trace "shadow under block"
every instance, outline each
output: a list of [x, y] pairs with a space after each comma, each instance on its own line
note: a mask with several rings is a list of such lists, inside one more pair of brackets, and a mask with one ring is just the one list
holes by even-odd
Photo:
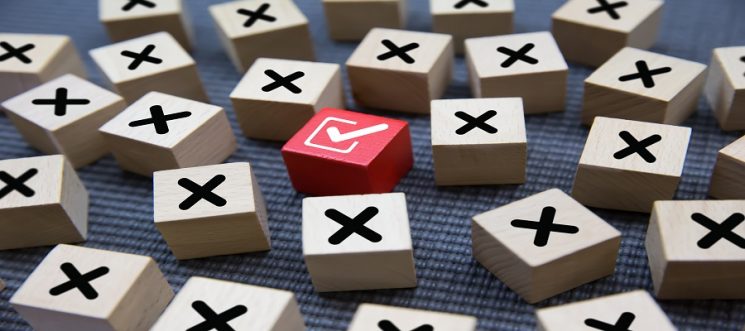
[[620, 244], [620, 232], [559, 189], [552, 189], [472, 217], [472, 228], [473, 254], [476, 260], [529, 303], [536, 303], [582, 285], [613, 274]]
[[444, 93], [452, 78], [454, 56], [452, 36], [434, 33], [374, 28], [366, 36], [346, 62], [347, 70], [354, 98], [358, 105], [371, 108], [414, 113], [429, 114], [431, 100], [440, 98]]
[[565, 99], [567, 86], [568, 66], [549, 31], [467, 39], [465, 43], [467, 64], [472, 95], [476, 98], [509, 97], [519, 97], [523, 98], [525, 114], [532, 114], [563, 111], [565, 107]]
[[432, 101], [431, 126], [432, 151], [436, 185], [468, 185], [513, 184], [525, 182], [527, 157], [527, 139], [521, 98], [495, 98], [493, 99], [453, 99]]
[[35, 157], [4, 160], [0, 161], [0, 229], [0, 250], [50, 245], [61, 243], [71, 243], [83, 241], [87, 238], [89, 195], [70, 163], [61, 155]]
[[255, 60], [262, 57], [291, 59], [311, 61], [315, 60], [314, 49], [310, 34], [308, 20], [292, 0], [243, 0], [224, 3], [210, 6], [209, 10], [214, 21], [221, 41], [231, 61], [240, 73], [245, 73]]
[[681, 178], [691, 134], [690, 128], [643, 122], [597, 117], [591, 129], [578, 165], [572, 192], [572, 196], [584, 205], [592, 207], [649, 213], [654, 202], [658, 200], [671, 200], [674, 196]]
[[454, 47], [456, 54], [463, 54], [465, 50], [464, 45], [465, 39], [479, 37], [510, 34], [513, 32], [513, 18], [515, 9], [514, 0], [489, 0], [464, 2], [460, 0], [430, 0], [429, 2], [432, 19], [433, 31], [437, 33], [449, 34], [453, 36]]
[[706, 66], [698, 63], [633, 48], [624, 48], [594, 72], [586, 79], [582, 115], [582, 123], [589, 125], [596, 116], [601, 116], [675, 125], [681, 124], [695, 112], [706, 79]]
[[150, 257], [67, 245], [58, 245], [50, 252], [31, 274], [10, 300], [12, 306], [36, 331], [81, 330], [114, 331], [131, 331], [148, 330], [165, 308], [173, 296], [173, 292], [154, 260]]
[[316, 291], [321, 292], [405, 288], [415, 287], [417, 283], [406, 201], [403, 192], [382, 194], [308, 198], [303, 199], [303, 220], [302, 224], [303, 252], [306, 264]]
[[154, 223], [173, 253], [179, 259], [185, 259], [270, 250], [270, 236], [266, 206], [254, 174], [249, 163], [231, 163], [224, 164], [154, 172]]
[[198, 73], [196, 63], [183, 47], [166, 31], [132, 39], [91, 50], [90, 54], [105, 79], [111, 87], [130, 104], [150, 92], [155, 91], [200, 101], [208, 100]]
[[349, 326], [348, 331], [392, 330], [410, 330], [414, 331], [443, 330], [476, 331], [477, 323], [477, 319], [471, 316], [407, 308], [363, 303], [358, 308]]
[[719, 151], [711, 179], [709, 195], [718, 199], [745, 199], [745, 136], [736, 141]]
[[604, 0], [612, 8], [604, 11], [601, 0], [569, 0], [552, 15], [552, 32], [567, 60], [593, 67], [599, 66], [625, 47], [632, 47], [642, 49], [647, 49], [653, 46], [657, 39], [659, 27], [662, 19], [662, 10], [664, 2], [655, 0]]
[[745, 288], [742, 283], [745, 278], [745, 222], [745, 200], [720, 200], [718, 201], [659, 201], [655, 203], [646, 238], [646, 248], [656, 296], [661, 299], [745, 299]]
[[221, 163], [236, 150], [236, 140], [224, 111], [220, 107], [152, 91], [131, 105], [125, 110], [100, 128], [111, 151], [122, 169], [146, 176], [151, 176], [154, 171], [191, 167]]
[[738, 130], [745, 130], [745, 46], [738, 47], [718, 48], [713, 51], [712, 61], [704, 90], [704, 93], [722, 129], [727, 131]]
[[106, 29], [110, 39], [116, 42], [163, 31], [170, 34], [187, 50], [193, 47], [193, 33], [186, 9], [184, 0], [155, 0], [141, 1], [119, 0], [99, 0], [99, 19]]
[[259, 58], [251, 67], [230, 95], [235, 113], [244, 135], [251, 138], [285, 141], [289, 139], [319, 111], [324, 108], [345, 109], [345, 100], [339, 64], [318, 63], [301, 61]]
[[[262, 331], [305, 331], [305, 325], [293, 292], [201, 277], [191, 277], [182, 288], [150, 331], [199, 330], [239, 330]], [[221, 315], [216, 319], [213, 314]]]
[[67, 74], [5, 101], [3, 105], [9, 118], [28, 144], [47, 154], [64, 154], [74, 167], [79, 168], [94, 162], [110, 152], [98, 130], [101, 126], [122, 111], [127, 106], [122, 97], [72, 74]]
[[342, 41], [358, 41], [364, 38], [371, 29], [376, 28], [405, 29], [407, 18], [407, 9], [406, 0], [322, 0], [326, 21], [326, 25], [331, 39]]

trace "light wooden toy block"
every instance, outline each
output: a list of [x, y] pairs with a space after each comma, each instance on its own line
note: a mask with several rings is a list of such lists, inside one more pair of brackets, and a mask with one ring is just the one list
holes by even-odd
[[448, 313], [373, 304], [360, 304], [347, 331], [368, 331], [373, 330], [396, 331], [424, 331], [443, 330], [476, 331], [477, 321], [476, 317]]
[[565, 100], [568, 72], [568, 66], [549, 31], [500, 36], [473, 38], [465, 41], [466, 55], [470, 84], [473, 96], [477, 98], [502, 97], [523, 97], [525, 114], [531, 114], [563, 111], [565, 107]]
[[151, 91], [156, 91], [186, 98], [202, 101], [208, 100], [200, 79], [195, 62], [182, 46], [168, 32], [159, 32], [91, 50], [90, 54], [109, 85], [130, 104]]
[[745, 169], [745, 137], [742, 137], [719, 151], [711, 179], [709, 195], [718, 199], [745, 199]]
[[429, 0], [432, 17], [433, 32], [453, 35], [455, 52], [462, 55], [465, 51], [464, 40], [470, 38], [509, 34], [513, 33], [514, 0]]
[[111, 151], [122, 169], [150, 177], [154, 171], [217, 164], [228, 158], [236, 148], [236, 141], [224, 110], [220, 107], [165, 94], [153, 91], [131, 105], [125, 110], [100, 128]]
[[311, 276], [313, 284], [317, 292], [404, 288], [415, 287], [417, 283], [405, 196], [403, 193], [380, 194], [309, 198], [303, 199], [303, 220], [302, 225], [303, 251], [306, 265]]
[[231, 163], [224, 164], [154, 172], [154, 222], [177, 259], [184, 259], [270, 250], [270, 236], [266, 206], [255, 176], [249, 163]]
[[677, 330], [667, 317], [665, 313], [648, 293], [642, 290], [628, 292], [601, 297], [583, 301], [546, 308], [538, 309], [536, 313], [539, 331], [592, 330], [618, 331], [623, 330], [646, 330], [673, 331]]
[[214, 5], [209, 8], [211, 15], [216, 24], [219, 36], [230, 59], [240, 73], [245, 73], [255, 60], [261, 57], [315, 61], [314, 49], [309, 30], [308, 20], [292, 0], [243, 0]]
[[705, 95], [719, 122], [721, 128], [728, 131], [735, 130], [745, 130], [745, 46], [738, 47], [718, 48], [713, 51], [712, 60], [706, 84], [704, 90]]
[[257, 59], [233, 91], [230, 96], [236, 116], [244, 134], [252, 138], [285, 141], [289, 139], [322, 108], [346, 108], [340, 68], [338, 64], [319, 63], [291, 60], [269, 59]]
[[431, 100], [441, 98], [452, 78], [454, 56], [452, 39], [450, 35], [377, 28], [373, 28], [366, 36], [347, 61], [346, 65], [350, 83], [356, 103], [361, 106], [389, 110], [416, 113], [429, 113]]
[[29, 89], [68, 73], [74, 74], [80, 77], [87, 77], [86, 71], [82, 61], [72, 41], [68, 36], [58, 35], [0, 33], [0, 102], [24, 92]]
[[84, 241], [87, 237], [88, 219], [89, 195], [70, 163], [61, 155], [46, 156], [14, 159], [0, 161], [0, 229], [0, 250], [50, 245], [61, 243], [71, 243]]
[[657, 38], [662, 16], [663, 1], [649, 0], [569, 0], [552, 15], [552, 32], [567, 60], [594, 67], [599, 66], [619, 51], [625, 47], [633, 47], [643, 49], [647, 49], [653, 46]]
[[601, 116], [633, 120], [677, 125], [682, 123], [695, 112], [706, 77], [706, 66], [698, 63], [633, 48], [624, 48], [589, 76], [585, 81], [584, 103], [582, 113], [582, 123], [589, 125], [596, 116]]
[[4, 290], [5, 288], [5, 284], [3, 280], [1, 278], [0, 281], [0, 291]]
[[191, 49], [193, 44], [193, 33], [186, 9], [185, 1], [181, 0], [99, 0], [99, 19], [106, 29], [110, 38], [114, 41], [121, 41], [163, 31], [170, 33], [185, 49]]
[[335, 40], [344, 41], [358, 41], [364, 38], [367, 33], [373, 28], [405, 29], [407, 19], [407, 9], [406, 0], [322, 0], [326, 20], [326, 24], [330, 37]]
[[64, 154], [74, 167], [78, 168], [94, 162], [110, 152], [97, 129], [127, 107], [123, 98], [111, 92], [72, 74], [67, 74], [53, 80], [6, 101], [3, 105], [9, 118], [24, 138], [30, 145], [47, 154]]
[[643, 122], [597, 117], [591, 129], [578, 165], [571, 195], [585, 206], [650, 213], [654, 201], [672, 199], [677, 189], [682, 173], [690, 139], [691, 132], [690, 128]]
[[58, 245], [44, 259], [31, 274], [10, 300], [12, 306], [36, 331], [79, 330], [124, 331], [147, 330], [157, 319], [174, 295], [172, 290], [154, 260], [150, 257], [67, 245]]
[[521, 98], [494, 98], [492, 99], [456, 99], [432, 101], [431, 127], [432, 153], [434, 163], [435, 181], [437, 185], [467, 185], [512, 184], [525, 182], [527, 157], [527, 139]]
[[745, 200], [721, 200], [717, 201], [659, 201], [655, 203], [646, 238], [646, 248], [656, 296], [661, 299], [745, 299], [745, 288], [741, 285], [745, 276]]
[[473, 254], [476, 260], [529, 303], [535, 303], [582, 285], [609, 275], [613, 274], [620, 243], [620, 232], [563, 192], [558, 189], [552, 189], [472, 217], [472, 230]]

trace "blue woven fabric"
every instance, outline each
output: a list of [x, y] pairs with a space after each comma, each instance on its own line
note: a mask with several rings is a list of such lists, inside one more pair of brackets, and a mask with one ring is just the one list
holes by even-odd
[[[529, 330], [535, 328], [534, 308], [560, 304], [639, 288], [651, 290], [651, 280], [643, 243], [649, 215], [597, 210], [598, 214], [624, 234], [615, 275], [567, 292], [535, 306], [527, 304], [471, 258], [470, 216], [554, 187], [569, 191], [588, 130], [579, 124], [584, 79], [592, 72], [588, 67], [571, 66], [566, 112], [527, 117], [529, 152], [527, 184], [516, 186], [437, 188], [433, 183], [429, 117], [381, 113], [410, 122], [416, 165], [395, 190], [407, 193], [419, 286], [415, 289], [321, 294], [314, 293], [303, 260], [301, 245], [301, 196], [292, 189], [279, 151], [281, 144], [239, 138], [239, 148], [228, 161], [249, 161], [253, 165], [268, 205], [273, 248], [269, 253], [248, 254], [184, 261], [176, 261], [152, 223], [152, 179], [122, 172], [110, 156], [78, 171], [91, 195], [89, 240], [83, 246], [154, 256], [171, 284], [178, 290], [190, 276], [206, 276], [294, 291], [307, 324], [311, 330], [345, 330], [359, 303], [369, 302], [473, 315], [479, 319], [479, 330]], [[714, 47], [745, 45], [745, 0], [667, 0], [661, 34], [654, 51], [708, 64]], [[0, 31], [69, 34], [81, 52], [94, 82], [103, 82], [86, 51], [110, 43], [98, 21], [96, 0], [1, 0], [0, 5]], [[228, 96], [240, 78], [219, 43], [207, 6], [219, 1], [188, 0], [199, 46], [193, 54], [212, 102], [227, 109], [236, 134], [240, 135]], [[678, 199], [705, 199], [717, 151], [737, 138], [740, 133], [722, 133], [707, 106], [702, 100], [698, 113], [684, 124], [694, 129]], [[745, 301], [671, 301], [659, 302], [676, 326], [683, 330], [740, 330], [745, 324]], [[0, 293], [0, 330], [30, 330], [7, 302], [51, 247], [0, 251], [0, 276], [9, 287]], [[357, 44], [336, 43], [328, 39], [320, 0], [295, 0], [310, 20], [318, 61], [343, 64]], [[517, 0], [516, 32], [550, 30], [550, 14], [562, 4], [562, 0]], [[0, 160], [39, 155], [25, 143], [5, 116], [0, 115]], [[431, 29], [426, 0], [410, 0], [409, 29], [425, 31]], [[455, 74], [446, 98], [470, 97], [464, 62], [460, 57], [455, 64]]]

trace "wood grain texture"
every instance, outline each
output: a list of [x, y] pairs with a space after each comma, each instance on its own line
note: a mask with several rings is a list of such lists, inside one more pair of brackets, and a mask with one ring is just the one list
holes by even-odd
[[741, 60], [745, 55], [745, 46], [738, 47], [727, 47], [714, 49], [709, 72], [706, 84], [704, 88], [704, 93], [722, 129], [728, 131], [745, 129], [745, 63]]
[[369, 31], [374, 28], [405, 29], [407, 20], [407, 5], [405, 0], [322, 0], [326, 20], [326, 24], [330, 37], [335, 40], [344, 41], [358, 41], [364, 38]]
[[745, 199], [745, 169], [745, 137], [742, 137], [718, 152], [716, 163], [712, 174], [709, 195], [718, 199]]
[[99, 19], [106, 29], [111, 40], [116, 42], [122, 41], [163, 31], [170, 34], [187, 50], [192, 49], [193, 43], [193, 31], [182, 0], [160, 0], [152, 2], [156, 5], [152, 7], [141, 5], [127, 6], [129, 0], [99, 0]]
[[[349, 326], [348, 331], [359, 331], [382, 330], [380, 323], [387, 321], [389, 325], [394, 325], [396, 329], [389, 328], [385, 330], [443, 330], [476, 331], [477, 319], [471, 316], [448, 313], [407, 308], [363, 303], [358, 308]], [[424, 325], [428, 325], [432, 328], [426, 329], [420, 329]]]
[[456, 54], [463, 54], [465, 51], [464, 40], [470, 38], [509, 34], [513, 33], [514, 0], [484, 0], [485, 7], [471, 3], [463, 7], [455, 7], [461, 0], [429, 0], [432, 17], [433, 32], [452, 35]]

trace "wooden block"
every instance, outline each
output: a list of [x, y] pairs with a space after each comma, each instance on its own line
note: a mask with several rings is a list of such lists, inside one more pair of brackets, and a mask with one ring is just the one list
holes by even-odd
[[0, 161], [0, 229], [0, 250], [50, 245], [60, 243], [71, 243], [84, 241], [87, 235], [89, 195], [70, 163], [61, 155], [46, 156], [14, 159]]
[[190, 100], [157, 92], [150, 92], [100, 128], [109, 147], [122, 169], [150, 177], [154, 171], [214, 164], [220, 163], [229, 157], [236, 148], [236, 141], [226, 115], [221, 107]]
[[536, 310], [539, 331], [590, 330], [646, 330], [673, 331], [677, 330], [654, 300], [646, 291], [638, 290], [562, 305]]
[[292, 137], [310, 118], [323, 108], [345, 108], [345, 100], [341, 76], [340, 65], [334, 64], [261, 58], [256, 61], [233, 91], [230, 96], [236, 116], [244, 134], [252, 138], [285, 141]]
[[585, 206], [650, 213], [654, 201], [672, 199], [677, 189], [683, 169], [691, 133], [691, 128], [598, 117], [592, 126], [579, 162], [571, 195]]
[[719, 122], [721, 128], [728, 131], [745, 129], [745, 46], [736, 47], [718, 48], [713, 51], [712, 61], [704, 91], [705, 95]]
[[405, 195], [401, 193], [309, 198], [303, 199], [303, 220], [302, 224], [303, 250], [306, 265], [311, 276], [314, 288], [319, 292], [403, 288], [415, 287], [417, 283]]
[[527, 139], [521, 98], [495, 98], [493, 99], [465, 99], [433, 100], [432, 105], [431, 133], [435, 178], [436, 185], [465, 185], [510, 184], [525, 182], [527, 155]]
[[366, 36], [347, 61], [346, 64], [350, 82], [357, 105], [373, 108], [416, 113], [429, 113], [431, 100], [440, 98], [451, 81], [453, 68], [453, 45], [451, 36], [433, 33], [374, 28]]
[[552, 189], [472, 217], [473, 254], [476, 260], [529, 303], [535, 303], [582, 285], [609, 275], [613, 274], [620, 243], [620, 232], [563, 192], [558, 189]]
[[742, 175], [745, 174], [745, 137], [743, 137], [719, 151], [711, 179], [709, 195], [718, 199], [745, 199], [745, 177]]
[[316, 115], [283, 146], [282, 154], [290, 178], [295, 189], [306, 194], [323, 196], [332, 195], [375, 193], [390, 192], [412, 167], [413, 161], [411, 142], [408, 123], [392, 119], [342, 110], [324, 109]]
[[465, 41], [466, 59], [472, 93], [476, 98], [499, 97], [523, 97], [525, 114], [530, 114], [563, 111], [568, 73], [568, 67], [555, 41], [549, 32], [535, 32], [502, 36], [474, 38]]
[[99, 0], [99, 19], [106, 29], [110, 38], [114, 41], [122, 41], [163, 31], [170, 33], [185, 49], [191, 49], [193, 44], [193, 33], [184, 1], [180, 0]]
[[1, 278], [0, 281], [0, 291], [4, 290], [5, 288], [5, 284], [3, 280]]
[[74, 167], [79, 168], [95, 161], [110, 152], [97, 129], [127, 107], [122, 97], [72, 74], [67, 74], [6, 101], [3, 105], [9, 118], [24, 138], [30, 145], [47, 154], [64, 154]]
[[124, 97], [127, 102], [131, 103], [152, 91], [156, 91], [186, 98], [202, 101], [208, 100], [198, 73], [195, 61], [191, 57], [169, 33], [160, 32], [91, 50], [90, 54], [107, 81], [117, 93]]
[[404, 29], [406, 26], [407, 16], [407, 6], [405, 0], [322, 0], [326, 21], [326, 25], [331, 39], [342, 41], [358, 41], [364, 38], [371, 29], [376, 28]]
[[430, 0], [430, 9], [432, 16], [433, 32], [453, 35], [456, 54], [464, 54], [464, 40], [470, 38], [511, 34], [513, 30], [514, 0]]
[[404, 330], [418, 331], [445, 330], [476, 331], [477, 319], [471, 316], [461, 315], [399, 307], [370, 304], [360, 304], [347, 331], [358, 331], [381, 330], [389, 331]]
[[254, 174], [249, 163], [231, 163], [225, 164], [154, 172], [154, 218], [155, 224], [174, 254], [179, 259], [184, 259], [270, 250], [270, 236], [266, 206]]
[[279, 331], [301, 331], [305, 330], [304, 322], [299, 310], [297, 302], [293, 293], [287, 291], [201, 277], [191, 277], [186, 283], [150, 331], [195, 330], [224, 330]]
[[51, 251], [31, 274], [9, 301], [14, 308], [36, 331], [78, 330], [100, 330], [104, 331], [147, 330], [157, 319], [173, 296], [173, 292], [154, 260], [150, 257], [67, 245], [59, 245]]
[[612, 117], [633, 120], [677, 125], [682, 123], [695, 112], [704, 83], [706, 66], [698, 63], [633, 48], [624, 48], [589, 76], [585, 81], [584, 103], [582, 113], [582, 123], [590, 125], [596, 116]]
[[651, 217], [646, 239], [646, 247], [656, 296], [661, 299], [745, 299], [745, 287], [741, 286], [745, 275], [745, 200], [722, 200], [720, 201], [656, 201]]
[[228, 55], [240, 73], [245, 73], [255, 60], [261, 57], [294, 59], [311, 61], [315, 60], [314, 50], [307, 19], [292, 0], [243, 0], [214, 5], [209, 7], [211, 15], [216, 24], [219, 36]]
[[571, 61], [590, 66], [596, 67], [601, 65], [624, 47], [633, 47], [643, 49], [647, 49], [653, 46], [656, 41], [662, 17], [662, 9], [664, 2], [655, 0], [569, 0], [552, 15], [552, 32], [566, 58]]

